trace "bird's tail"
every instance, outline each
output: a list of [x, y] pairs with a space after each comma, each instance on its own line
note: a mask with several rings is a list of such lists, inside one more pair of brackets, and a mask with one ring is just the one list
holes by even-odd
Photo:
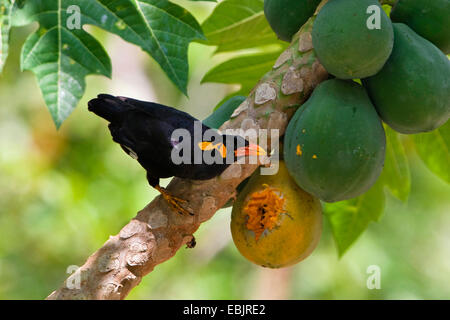
[[105, 94], [100, 94], [97, 98], [93, 99], [88, 102], [88, 110], [92, 112], [110, 122], [113, 122], [119, 119], [122, 113], [128, 109], [128, 105], [124, 100], [119, 97], [117, 97]]

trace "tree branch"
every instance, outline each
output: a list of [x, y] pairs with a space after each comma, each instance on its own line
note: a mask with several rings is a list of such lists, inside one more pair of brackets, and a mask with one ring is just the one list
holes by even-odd
[[[171, 210], [160, 195], [142, 210], [116, 236], [112, 236], [100, 249], [88, 258], [87, 262], [68, 278], [60, 288], [52, 293], [47, 299], [124, 299], [131, 290], [140, 283], [141, 279], [158, 265], [174, 256], [178, 249], [184, 245], [192, 246], [194, 242], [193, 233], [231, 198], [235, 195], [235, 190], [239, 183], [252, 174], [259, 166], [254, 164], [240, 164], [234, 163], [219, 177], [206, 181], [193, 181], [174, 178], [168, 187], [170, 192], [187, 200], [189, 208], [194, 212], [195, 216], [185, 216]], [[222, 126], [220, 130], [231, 129], [270, 129], [278, 129], [280, 136], [284, 133], [289, 119], [300, 105], [306, 100], [317, 85], [329, 76], [318, 61], [312, 46], [311, 33], [314, 17], [312, 17], [294, 37], [289, 48], [280, 55], [272, 70], [265, 75], [250, 93], [247, 99], [236, 111], [231, 119]], [[74, 284], [76, 279], [80, 279], [78, 289]]]

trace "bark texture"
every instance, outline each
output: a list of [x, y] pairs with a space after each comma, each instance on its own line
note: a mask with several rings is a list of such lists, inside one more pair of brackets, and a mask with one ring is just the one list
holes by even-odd
[[[61, 287], [49, 295], [48, 299], [124, 299], [131, 290], [140, 283], [141, 279], [159, 264], [173, 257], [179, 248], [185, 245], [192, 247], [195, 243], [193, 235], [202, 223], [208, 220], [231, 198], [235, 195], [235, 190], [239, 183], [252, 174], [259, 166], [254, 164], [232, 164], [220, 177], [205, 181], [193, 181], [174, 178], [167, 189], [173, 194], [187, 200], [189, 209], [195, 215], [184, 216], [172, 211], [161, 196], [156, 198], [136, 215], [116, 236], [112, 236], [99, 250], [90, 256], [84, 265], [67, 279]], [[328, 78], [328, 74], [318, 61], [312, 46], [311, 33], [313, 16], [294, 37], [290, 46], [280, 55], [273, 68], [260, 81], [230, 119], [220, 130], [231, 128], [279, 129], [280, 137], [284, 132], [290, 118], [297, 108], [301, 106], [320, 82]], [[75, 279], [80, 279], [78, 288], [74, 287]]]

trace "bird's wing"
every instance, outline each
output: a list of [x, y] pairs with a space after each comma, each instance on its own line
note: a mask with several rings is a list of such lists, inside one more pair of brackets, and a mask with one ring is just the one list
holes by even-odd
[[202, 133], [211, 128], [206, 126], [201, 122], [187, 113], [171, 107], [151, 102], [147, 102], [125, 97], [117, 97], [106, 94], [100, 94], [98, 97], [89, 101], [89, 110], [95, 113], [99, 116], [111, 122], [119, 120], [122, 118], [124, 113], [128, 113], [132, 111], [139, 111], [146, 114], [147, 116], [161, 121], [168, 124], [174, 128], [183, 128], [189, 130], [193, 135], [194, 124], [197, 120], [200, 125], [201, 123]]
[[151, 117], [159, 119], [171, 124], [173, 127], [178, 128], [193, 124], [194, 121], [200, 121], [189, 114], [185, 112], [172, 107], [167, 106], [156, 103], [143, 101], [125, 97], [116, 98], [121, 100], [129, 106], [137, 109], [150, 115]]
[[162, 156], [161, 151], [164, 155], [170, 153], [174, 145], [171, 140], [171, 136], [174, 129], [171, 125], [163, 120], [153, 118], [139, 111], [134, 110], [124, 114], [122, 120], [116, 123], [111, 123], [109, 127], [114, 140], [115, 141], [128, 149], [128, 151], [133, 151], [140, 159], [143, 155], [152, 154], [157, 157]]

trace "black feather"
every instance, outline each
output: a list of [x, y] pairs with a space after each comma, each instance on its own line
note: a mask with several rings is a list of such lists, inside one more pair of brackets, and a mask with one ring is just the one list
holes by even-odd
[[98, 98], [90, 100], [88, 103], [88, 110], [105, 119], [110, 122], [118, 120], [121, 114], [127, 110], [126, 104], [117, 98], [109, 95], [99, 95]]

